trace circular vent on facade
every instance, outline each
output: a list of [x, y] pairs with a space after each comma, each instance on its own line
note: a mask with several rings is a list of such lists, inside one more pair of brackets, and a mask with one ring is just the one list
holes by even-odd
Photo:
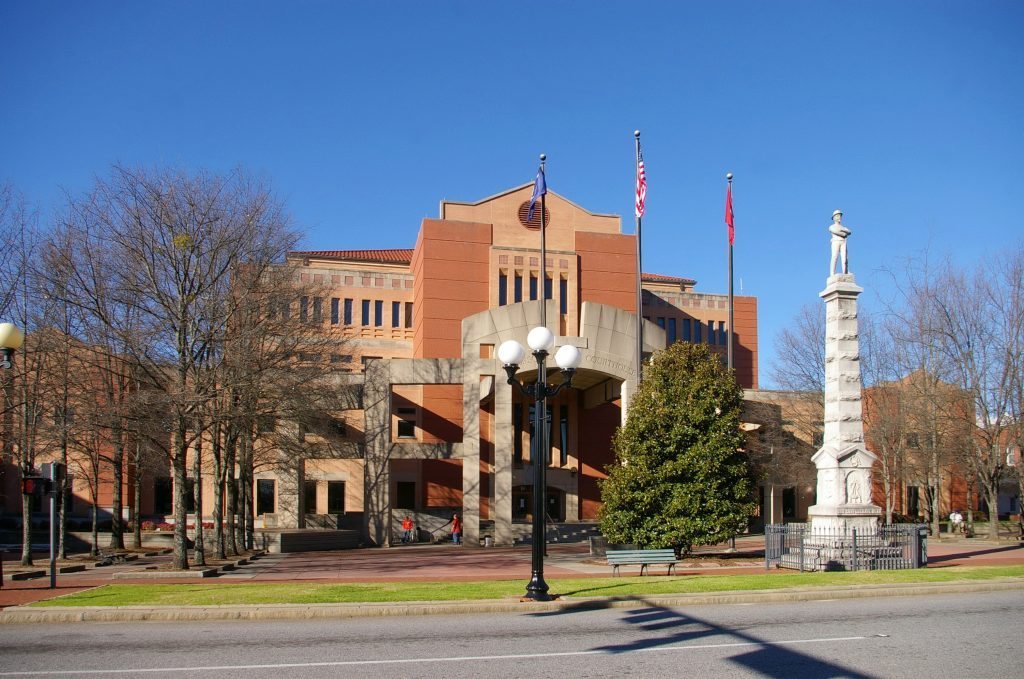
[[[529, 201], [525, 201], [519, 206], [518, 213], [518, 219], [523, 226], [533, 229], [540, 229], [541, 225], [541, 209], [539, 200], [535, 207], [532, 221], [527, 219], [529, 212]], [[550, 210], [545, 209], [544, 212], [545, 225], [549, 228], [551, 224]]]

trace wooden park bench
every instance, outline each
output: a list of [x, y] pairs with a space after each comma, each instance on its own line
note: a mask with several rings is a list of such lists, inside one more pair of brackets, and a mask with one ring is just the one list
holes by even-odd
[[613, 575], [618, 575], [620, 565], [641, 565], [640, 575], [644, 575], [644, 570], [653, 564], [668, 564], [668, 575], [672, 575], [674, 567], [678, 562], [673, 549], [650, 549], [648, 550], [620, 550], [610, 551], [606, 553], [608, 565], [613, 566]]

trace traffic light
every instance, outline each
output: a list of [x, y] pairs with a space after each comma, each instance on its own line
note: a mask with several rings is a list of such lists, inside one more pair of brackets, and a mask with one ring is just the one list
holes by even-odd
[[42, 476], [27, 476], [22, 478], [22, 493], [25, 495], [32, 495], [39, 491], [45, 494], [49, 494], [52, 490], [53, 484], [49, 478]]

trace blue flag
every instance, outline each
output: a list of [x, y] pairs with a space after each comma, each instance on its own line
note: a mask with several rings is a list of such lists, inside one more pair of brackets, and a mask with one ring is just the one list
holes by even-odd
[[547, 190], [546, 187], [545, 176], [543, 166], [538, 171], [532, 196], [529, 205], [527, 218], [527, 222], [532, 221], [536, 203], [542, 195], [546, 195]]

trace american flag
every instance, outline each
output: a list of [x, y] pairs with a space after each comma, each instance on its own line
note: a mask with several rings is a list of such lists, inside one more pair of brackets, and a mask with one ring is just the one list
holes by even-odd
[[636, 217], [640, 218], [644, 215], [647, 187], [647, 183], [644, 163], [642, 153], [638, 147], [636, 185], [635, 210]]

